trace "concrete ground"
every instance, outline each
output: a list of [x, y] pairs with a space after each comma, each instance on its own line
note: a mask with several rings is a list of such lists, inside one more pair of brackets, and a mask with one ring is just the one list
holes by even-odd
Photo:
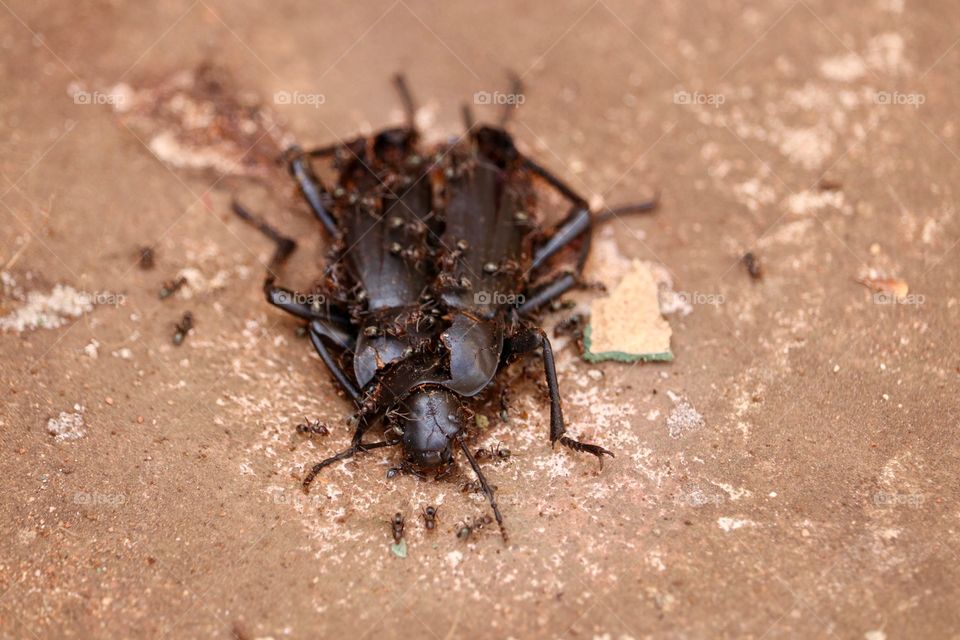
[[[678, 4], [608, 0], [557, 3], [269, 2], [56, 3], [0, 0], [0, 217], [0, 372], [0, 476], [0, 634], [4, 637], [534, 637], [621, 638], [806, 637], [883, 638], [960, 637], [958, 462], [958, 234], [960, 5], [938, 0], [703, 2]], [[508, 461], [485, 463], [512, 533], [508, 547], [489, 526], [460, 541], [456, 524], [487, 512], [483, 497], [459, 490], [468, 469], [443, 482], [385, 478], [396, 452], [374, 453], [328, 470], [308, 497], [298, 490], [304, 466], [346, 445], [349, 408], [290, 318], [264, 304], [259, 287], [268, 244], [227, 212], [235, 194], [301, 241], [288, 280], [306, 287], [321, 268], [325, 241], [286, 177], [269, 160], [285, 143], [324, 144], [400, 121], [389, 75], [403, 69], [421, 101], [420, 123], [433, 138], [460, 133], [459, 103], [502, 99], [507, 68], [522, 74], [527, 88], [511, 129], [525, 150], [598, 201], [623, 202], [661, 190], [663, 205], [656, 215], [615, 221], [597, 238], [595, 274], [637, 258], [664, 266], [680, 296], [672, 324], [673, 363], [587, 365], [571, 345], [560, 349], [562, 391], [570, 430], [617, 452], [604, 466], [547, 445], [546, 398], [518, 364], [500, 381], [513, 389], [510, 417], [502, 422], [495, 392], [476, 408], [488, 421], [474, 436], [477, 447], [502, 442], [514, 453]], [[398, 510], [406, 515], [407, 558], [393, 555], [388, 520]], [[293, 432], [304, 416], [330, 423], [331, 435], [307, 439]], [[181, 347], [171, 343], [176, 324], [189, 309], [196, 325]], [[763, 279], [752, 280], [738, 258], [750, 249], [763, 261]], [[428, 532], [417, 513], [427, 504], [440, 505], [437, 530]], [[156, 293], [180, 273], [188, 285], [164, 301]], [[138, 246], [157, 249], [152, 271], [136, 266]]]

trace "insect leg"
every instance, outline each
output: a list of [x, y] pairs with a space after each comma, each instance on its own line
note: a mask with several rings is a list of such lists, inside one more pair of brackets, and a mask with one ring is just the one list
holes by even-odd
[[527, 316], [546, 304], [559, 297], [577, 285], [579, 281], [577, 276], [567, 272], [540, 289], [527, 296], [523, 304], [518, 307], [518, 313], [522, 316]]
[[360, 397], [360, 393], [328, 349], [323, 339], [325, 338], [335, 343], [341, 348], [348, 351], [352, 351], [355, 344], [353, 337], [345, 332], [330, 326], [318, 320], [313, 320], [309, 326], [309, 335], [315, 349], [336, 380], [351, 397], [355, 401]]
[[[301, 192], [315, 216], [324, 226], [331, 235], [338, 236], [340, 232], [334, 219], [324, 204], [324, 199], [329, 200], [329, 196], [309, 164], [308, 156], [298, 146], [293, 146], [286, 151], [284, 155], [287, 161], [289, 173], [297, 182]], [[326, 154], [335, 152], [339, 145], [311, 152], [309, 156], [315, 156], [321, 151]]]
[[[654, 210], [659, 202], [659, 194], [650, 200], [611, 209], [599, 214], [592, 214], [586, 200], [560, 179], [543, 167], [525, 157], [524, 163], [530, 171], [544, 180], [572, 204], [569, 214], [556, 227], [548, 241], [535, 250], [532, 266], [533, 270], [542, 265], [546, 260], [590, 228], [594, 224], [604, 222], [619, 215], [647, 212]], [[586, 256], [586, 252], [581, 251], [583, 262]]]
[[417, 108], [404, 74], [398, 73], [394, 75], [393, 80], [403, 105], [406, 117], [408, 130], [416, 131], [415, 117]]
[[311, 296], [293, 291], [289, 289], [275, 285], [277, 274], [297, 246], [295, 241], [283, 235], [262, 219], [250, 212], [236, 201], [231, 204], [233, 212], [275, 243], [275, 250], [268, 265], [263, 287], [268, 302], [273, 305], [301, 318], [308, 320], [321, 319], [343, 327], [349, 326], [349, 317], [330, 309], [322, 310], [306, 302]]
[[[499, 123], [500, 128], [505, 128], [510, 119], [513, 112], [520, 104], [511, 104], [511, 100], [507, 100], [503, 106]], [[521, 94], [523, 90], [523, 85], [520, 77], [513, 72], [509, 72], [510, 84], [510, 91], [509, 95], [515, 98]]]
[[508, 540], [506, 531], [503, 524], [503, 519], [495, 499], [494, 493], [486, 479], [479, 465], [467, 447], [461, 435], [457, 440], [464, 454], [476, 475], [483, 491], [489, 501], [505, 544]]
[[538, 348], [542, 348], [542, 357], [550, 398], [551, 407], [550, 416], [550, 438], [552, 445], [558, 441], [563, 445], [575, 451], [591, 453], [599, 458], [602, 466], [602, 455], [609, 455], [613, 458], [613, 453], [600, 446], [577, 441], [565, 435], [565, 428], [562, 411], [555, 362], [551, 346], [548, 338], [543, 330], [538, 328], [526, 328], [510, 337], [505, 345], [504, 352], [509, 355], [517, 355], [530, 352]]
[[358, 453], [388, 446], [393, 446], [397, 444], [396, 442], [379, 441], [366, 444], [354, 444], [342, 451], [314, 465], [302, 481], [303, 490], [307, 492], [311, 483], [319, 473], [326, 467], [338, 461], [351, 458]]
[[475, 118], [472, 109], [469, 104], [465, 103], [461, 105], [461, 111], [464, 124], [465, 128], [467, 132], [471, 131], [475, 125]]

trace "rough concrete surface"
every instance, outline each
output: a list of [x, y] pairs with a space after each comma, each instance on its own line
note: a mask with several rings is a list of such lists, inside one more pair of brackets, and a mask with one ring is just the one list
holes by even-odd
[[[145, 3], [0, 0], [0, 268], [3, 272], [0, 413], [0, 636], [14, 638], [79, 637], [559, 637], [603, 639], [749, 637], [939, 638], [960, 636], [958, 461], [958, 238], [960, 5], [942, 0], [626, 2], [268, 2], [206, 0]], [[605, 465], [548, 445], [546, 396], [518, 362], [477, 410], [488, 421], [472, 435], [477, 447], [503, 442], [513, 456], [485, 464], [512, 533], [507, 547], [491, 527], [457, 540], [457, 522], [487, 513], [483, 496], [459, 490], [471, 474], [462, 468], [445, 482], [385, 478], [396, 451], [374, 452], [327, 470], [307, 496], [298, 489], [304, 466], [346, 445], [350, 409], [291, 318], [267, 306], [259, 289], [269, 243], [228, 213], [235, 194], [301, 242], [286, 278], [307, 287], [322, 266], [325, 238], [272, 156], [288, 142], [323, 145], [401, 121], [389, 75], [405, 70], [421, 103], [419, 122], [434, 139], [461, 132], [458, 104], [505, 91], [508, 68], [521, 74], [527, 87], [511, 128], [521, 147], [597, 202], [620, 203], [661, 191], [663, 205], [655, 215], [614, 220], [597, 238], [598, 272], [641, 258], [664, 267], [675, 291], [671, 363], [588, 365], [571, 345], [558, 347], [565, 412], [571, 431], [617, 452]], [[406, 514], [407, 559], [391, 554], [389, 519], [397, 510]], [[331, 424], [331, 435], [303, 438], [293, 428], [305, 416]], [[910, 293], [875, 292], [857, 280], [903, 279]], [[181, 347], [170, 343], [176, 324], [189, 309], [196, 325]], [[764, 277], [754, 281], [739, 260], [746, 250], [760, 256]], [[440, 505], [438, 528], [428, 533], [417, 514], [427, 504]], [[156, 292], [180, 273], [188, 285], [164, 301]], [[156, 247], [155, 269], [137, 267], [138, 246]], [[512, 388], [509, 421], [499, 419], [498, 392]]]

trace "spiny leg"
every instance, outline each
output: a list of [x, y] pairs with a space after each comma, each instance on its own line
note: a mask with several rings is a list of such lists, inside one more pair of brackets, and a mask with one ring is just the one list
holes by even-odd
[[378, 441], [373, 443], [363, 444], [353, 444], [346, 449], [314, 465], [302, 481], [302, 485], [304, 492], [308, 492], [310, 485], [317, 475], [326, 467], [338, 461], [351, 458], [358, 453], [389, 446], [395, 446], [397, 442]]
[[283, 235], [261, 218], [255, 215], [234, 200], [230, 206], [235, 214], [258, 230], [275, 243], [275, 250], [268, 265], [263, 287], [267, 300], [271, 304], [305, 320], [325, 320], [342, 327], [349, 326], [349, 317], [328, 309], [322, 311], [316, 307], [301, 301], [308, 300], [311, 296], [275, 285], [280, 270], [297, 246], [295, 241]]
[[507, 543], [508, 539], [506, 531], [504, 527], [502, 515], [496, 502], [494, 493], [486, 479], [479, 465], [467, 447], [461, 435], [457, 440], [461, 449], [479, 480], [482, 490], [490, 504], [499, 527], [504, 543]]
[[539, 290], [531, 293], [518, 309], [520, 315], [527, 315], [562, 295], [579, 284], [581, 275], [589, 253], [592, 238], [589, 234], [594, 224], [602, 223], [621, 215], [650, 212], [655, 209], [659, 202], [659, 194], [650, 200], [609, 209], [599, 214], [592, 214], [587, 209], [574, 207], [567, 219], [559, 224], [555, 232], [545, 244], [535, 249], [531, 270], [535, 270], [553, 255], [585, 232], [589, 233], [578, 252], [576, 263], [571, 273], [565, 273]]
[[606, 455], [613, 457], [613, 453], [602, 447], [592, 444], [579, 442], [565, 435], [565, 427], [563, 418], [555, 362], [549, 340], [543, 330], [538, 328], [525, 328], [510, 337], [504, 347], [504, 352], [507, 357], [530, 352], [538, 348], [542, 348], [542, 358], [549, 392], [551, 408], [550, 415], [550, 438], [552, 445], [558, 441], [563, 445], [575, 451], [591, 453], [599, 458], [602, 469], [603, 460], [601, 456]]
[[[571, 203], [571, 208], [564, 220], [559, 223], [548, 241], [535, 250], [532, 268], [535, 269], [542, 265], [545, 261], [576, 238], [591, 228], [592, 224], [604, 222], [619, 215], [648, 212], [654, 210], [659, 202], [659, 193], [651, 200], [610, 209], [600, 214], [592, 214], [586, 200], [559, 178], [532, 160], [525, 158], [524, 163], [527, 168], [545, 181]], [[586, 252], [581, 252], [584, 260]]]

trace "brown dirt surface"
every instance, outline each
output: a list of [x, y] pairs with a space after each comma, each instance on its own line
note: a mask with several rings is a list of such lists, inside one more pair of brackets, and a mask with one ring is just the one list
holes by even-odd
[[[960, 635], [958, 460], [960, 278], [958, 32], [960, 5], [942, 0], [626, 2], [323, 2], [180, 1], [137, 3], [1, 0], [0, 5], [0, 287], [0, 637], [441, 638], [474, 637], [627, 639], [744, 637], [945, 638]], [[228, 211], [235, 195], [300, 242], [285, 279], [292, 287], [309, 287], [322, 267], [327, 242], [274, 154], [291, 142], [321, 146], [402, 121], [390, 74], [404, 70], [421, 104], [417, 121], [432, 140], [462, 133], [459, 105], [468, 100], [488, 120], [507, 89], [506, 69], [522, 74], [526, 89], [510, 128], [520, 146], [595, 202], [623, 203], [661, 191], [662, 205], [656, 214], [614, 220], [596, 234], [590, 278], [605, 282], [636, 258], [662, 267], [673, 363], [583, 363], [573, 344], [556, 343], [565, 414], [572, 433], [617, 453], [603, 465], [547, 443], [547, 404], [536, 359], [513, 365], [479, 405], [473, 446], [508, 446], [509, 459], [483, 461], [512, 534], [508, 547], [489, 526], [460, 541], [457, 523], [488, 513], [483, 496], [460, 489], [472, 477], [463, 463], [449, 480], [386, 479], [398, 452], [381, 450], [326, 470], [307, 496], [298, 487], [306, 466], [346, 446], [350, 407], [291, 318], [265, 304], [259, 285], [272, 247]], [[407, 558], [394, 556], [389, 520], [397, 510], [406, 515]], [[331, 425], [329, 436], [303, 437], [294, 428], [305, 417]], [[171, 343], [176, 325], [189, 310], [195, 326], [180, 347]], [[761, 258], [764, 277], [752, 280], [740, 260], [748, 250]], [[426, 504], [440, 506], [436, 531], [426, 531], [419, 513]], [[499, 416], [499, 389], [511, 388], [508, 421]], [[164, 301], [158, 290], [180, 276], [187, 284]], [[155, 249], [154, 269], [137, 266], [144, 246]], [[863, 282], [898, 282], [897, 294], [864, 286]]]

